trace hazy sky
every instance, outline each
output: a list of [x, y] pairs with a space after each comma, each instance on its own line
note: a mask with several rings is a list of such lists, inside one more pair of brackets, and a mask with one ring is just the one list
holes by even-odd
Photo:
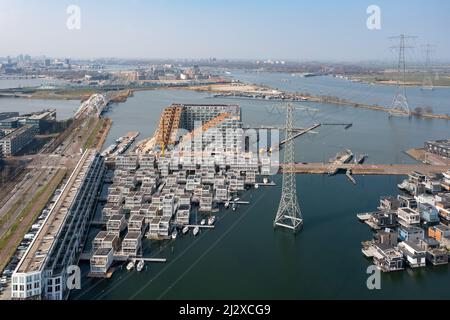
[[[387, 37], [404, 33], [418, 36], [417, 45], [428, 42], [437, 45], [436, 58], [450, 59], [450, 0], [369, 0], [264, 1], [248, 0], [130, 0], [126, 1], [110, 0], [33, 0], [0, 0], [0, 56], [24, 54], [77, 58], [106, 57], [141, 58], [219, 58], [321, 60], [356, 60], [379, 59], [389, 56], [389, 46], [393, 44]], [[366, 26], [367, 15], [366, 10], [371, 3], [381, 7], [381, 30], [368, 30]], [[69, 30], [65, 24], [69, 16], [66, 12], [68, 5], [77, 4], [81, 10], [81, 30]]]

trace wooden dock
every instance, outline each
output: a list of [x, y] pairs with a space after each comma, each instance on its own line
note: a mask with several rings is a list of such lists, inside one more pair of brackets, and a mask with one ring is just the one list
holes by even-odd
[[[435, 166], [424, 164], [361, 164], [347, 163], [339, 166], [339, 169], [345, 172], [350, 169], [353, 175], [406, 175], [414, 171], [416, 171], [425, 174], [432, 174], [445, 172], [450, 169], [450, 165], [443, 165]], [[294, 173], [299, 174], [328, 174], [329, 170], [329, 163], [296, 163], [294, 166]], [[280, 171], [283, 172], [283, 164]]]

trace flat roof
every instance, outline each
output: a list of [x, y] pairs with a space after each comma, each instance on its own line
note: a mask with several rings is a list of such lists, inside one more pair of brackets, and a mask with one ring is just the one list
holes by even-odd
[[404, 207], [400, 208], [397, 210], [402, 211], [409, 214], [420, 214], [417, 211], [408, 207]]
[[10, 117], [12, 118], [8, 118], [0, 120], [0, 123], [11, 122], [18, 122], [19, 119], [16, 117]]
[[94, 253], [93, 256], [108, 256], [110, 253], [112, 249], [113, 248], [101, 248], [97, 249]]
[[112, 220], [120, 221], [124, 219], [125, 218], [124, 215], [117, 214], [112, 216], [109, 219], [109, 221], [114, 221]]
[[450, 231], [450, 227], [442, 224], [438, 224], [440, 225], [435, 225], [434, 228], [439, 229], [441, 231]]
[[63, 226], [68, 212], [85, 177], [92, 161], [96, 154], [96, 150], [87, 150], [83, 155], [72, 173], [69, 179], [47, 217], [28, 250], [17, 267], [16, 273], [24, 273], [41, 271], [45, 263], [51, 252], [52, 247], [56, 241]]
[[424, 230], [422, 228], [411, 226], [407, 227], [400, 225], [399, 228], [399, 230], [401, 230], [405, 231], [409, 233], [413, 232], [417, 232], [424, 233]]
[[37, 114], [33, 114], [26, 119], [35, 120], [40, 120], [44, 119], [49, 116], [57, 112], [55, 111], [47, 111]]
[[427, 250], [422, 249], [418, 244], [410, 241], [404, 241], [403, 243], [408, 246], [414, 250], [418, 252], [424, 252]]
[[134, 232], [127, 232], [129, 233], [125, 236], [124, 240], [135, 240], [141, 237], [141, 233], [140, 232], [136, 232], [132, 231]]
[[24, 125], [20, 127], [8, 134], [0, 140], [12, 139], [21, 134], [25, 131], [26, 131], [32, 128], [34, 126], [30, 125]]
[[116, 239], [117, 238], [118, 238], [116, 234], [111, 233], [107, 233], [107, 234], [103, 240], [104, 241], [112, 241]]
[[105, 237], [106, 239], [106, 237], [108, 233], [107, 231], [100, 231], [95, 237], [94, 239], [97, 240], [103, 240]]
[[432, 140], [425, 142], [431, 144], [436, 144], [441, 145], [446, 147], [450, 147], [450, 139], [444, 139], [440, 140]]
[[139, 221], [137, 222], [144, 220], [145, 218], [144, 216], [139, 214], [134, 214], [136, 215], [132, 215], [129, 220], [132, 221]]

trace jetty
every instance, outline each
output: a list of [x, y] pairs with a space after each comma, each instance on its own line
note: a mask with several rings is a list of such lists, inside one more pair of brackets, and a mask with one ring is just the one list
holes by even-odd
[[[445, 172], [450, 170], [450, 165], [438, 165], [440, 166], [423, 164], [365, 164], [343, 163], [345, 164], [340, 164], [338, 169], [343, 170], [351, 170], [352, 175], [407, 175], [414, 171], [420, 172], [424, 174], [433, 174]], [[299, 174], [329, 174], [330, 164], [328, 163], [295, 163], [293, 167], [294, 173]], [[283, 172], [283, 168], [287, 165], [281, 165], [280, 172]]]

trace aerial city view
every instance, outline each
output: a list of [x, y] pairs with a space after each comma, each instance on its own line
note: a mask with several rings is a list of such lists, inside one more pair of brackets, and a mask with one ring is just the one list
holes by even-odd
[[[309, 300], [450, 299], [450, 43], [448, 39], [450, 3], [446, 1], [237, 1], [34, 1], [0, 0], [0, 296], [0, 300]], [[186, 309], [179, 313], [201, 314], [203, 309]], [[256, 314], [270, 313], [261, 306]]]

